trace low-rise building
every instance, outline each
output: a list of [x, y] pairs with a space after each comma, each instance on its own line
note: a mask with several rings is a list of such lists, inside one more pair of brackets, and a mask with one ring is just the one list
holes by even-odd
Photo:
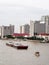
[[49, 34], [47, 33], [42, 33], [35, 36], [42, 38], [43, 38], [47, 40], [49, 40]]
[[18, 36], [22, 37], [20, 36], [27, 37], [29, 36], [29, 34], [21, 33], [13, 33], [12, 36], [16, 37], [20, 37]]

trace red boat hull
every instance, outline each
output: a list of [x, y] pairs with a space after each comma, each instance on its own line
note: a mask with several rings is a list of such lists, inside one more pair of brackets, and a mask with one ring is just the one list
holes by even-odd
[[17, 46], [17, 49], [27, 49], [29, 47], [27, 46]]

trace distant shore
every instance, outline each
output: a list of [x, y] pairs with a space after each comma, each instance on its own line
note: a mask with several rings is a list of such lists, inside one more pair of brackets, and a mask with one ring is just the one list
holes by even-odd
[[0, 39], [1, 40], [8, 40], [12, 41], [10, 40], [15, 41], [26, 41], [36, 43], [40, 43], [40, 40], [28, 40], [16, 39]]
[[36, 43], [40, 43], [40, 41], [38, 40], [27, 40], [27, 41]]

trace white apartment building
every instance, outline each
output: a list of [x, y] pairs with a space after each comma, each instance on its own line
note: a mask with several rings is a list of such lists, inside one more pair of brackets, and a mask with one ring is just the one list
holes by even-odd
[[5, 35], [10, 35], [14, 33], [14, 25], [11, 25], [7, 26], [1, 26], [0, 29], [0, 35], [2, 39]]
[[41, 33], [45, 33], [45, 22], [44, 24], [39, 22], [42, 22], [40, 21], [30, 21], [30, 36], [34, 36], [35, 33], [40, 34]]
[[30, 21], [30, 36], [34, 36], [34, 21]]

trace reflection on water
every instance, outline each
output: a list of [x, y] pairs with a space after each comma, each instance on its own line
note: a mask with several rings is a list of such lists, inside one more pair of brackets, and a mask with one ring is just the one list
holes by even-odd
[[[22, 44], [24, 44], [28, 45], [28, 49], [26, 50], [18, 50], [14, 48], [7, 46], [6, 47], [6, 42], [9, 42], [6, 40], [0, 40], [0, 65], [49, 65], [49, 44], [48, 43], [44, 44], [40, 43], [34, 44], [33, 42], [21, 41]], [[35, 56], [35, 52], [40, 52], [40, 56], [38, 57]], [[14, 42], [14, 41], [13, 40], [13, 42]]]

